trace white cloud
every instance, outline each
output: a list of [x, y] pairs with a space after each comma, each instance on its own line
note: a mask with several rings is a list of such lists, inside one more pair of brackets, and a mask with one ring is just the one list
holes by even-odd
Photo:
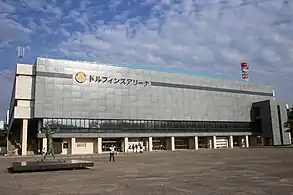
[[[293, 2], [289, 1], [285, 5], [283, 0], [186, 0], [182, 1], [176, 0], [158, 0], [108, 1], [106, 5], [88, 0], [83, 0], [73, 5], [70, 0], [62, 1], [63, 5], [59, 8], [56, 0], [20, 0], [18, 4], [13, 1], [0, 1], [0, 52], [8, 48], [13, 48], [11, 43], [30, 42], [34, 45], [28, 55], [35, 56], [42, 55], [41, 47], [46, 47], [44, 53], [52, 57], [60, 57], [116, 63], [123, 63], [154, 66], [197, 71], [214, 75], [227, 75], [233, 77], [240, 78], [240, 60], [247, 59], [250, 65], [250, 81], [255, 82], [276, 85], [278, 96], [284, 100], [289, 100], [293, 104], [293, 83], [292, 79], [293, 69]], [[3, 81], [3, 74], [0, 74], [0, 81]], [[26, 14], [20, 17], [19, 11]], [[63, 36], [63, 40], [56, 39]], [[50, 49], [49, 44], [54, 45]], [[34, 40], [38, 40], [37, 44]], [[6, 78], [5, 82], [9, 82]]]
[[[291, 22], [293, 17], [293, 2], [286, 6], [282, 0], [252, 1], [246, 0], [220, 1], [186, 0], [175, 3], [171, 1], [145, 1], [143, 5], [152, 5], [152, 13], [150, 19], [142, 21], [140, 17], [126, 19], [122, 22], [104, 23], [98, 20], [94, 24], [86, 23], [96, 27], [81, 33], [75, 33], [69, 38], [58, 45], [56, 51], [62, 52], [70, 57], [73, 52], [75, 57], [88, 60], [107, 61], [118, 63], [122, 62], [171, 67], [188, 68], [214, 74], [225, 74], [239, 78], [240, 61], [246, 58], [252, 67], [251, 80], [255, 82], [263, 82], [269, 84], [279, 82], [279, 74], [286, 78], [291, 77], [293, 69], [292, 49], [293, 41], [293, 27]], [[288, 85], [291, 89], [280, 89], [283, 99], [289, 100], [293, 95], [293, 83]], [[115, 18], [121, 22], [121, 13]], [[119, 3], [110, 5], [116, 8]], [[278, 84], [277, 88], [281, 88], [282, 84]], [[161, 17], [157, 17], [159, 12]]]
[[40, 10], [43, 6], [47, 4], [48, 2], [45, 1], [47, 0], [21, 0], [22, 4], [28, 8], [35, 10]]
[[0, 1], [0, 13], [2, 14], [15, 12], [13, 11], [15, 10], [13, 6], [8, 4], [3, 1]]
[[9, 43], [13, 41], [24, 41], [28, 40], [30, 32], [32, 31], [30, 29], [25, 27], [14, 18], [17, 18], [13, 15], [15, 12], [15, 7], [11, 4], [8, 3], [4, 1], [0, 1], [0, 48], [9, 47]]
[[12, 19], [6, 18], [0, 18], [0, 24], [1, 22], [0, 29], [0, 44], [6, 43], [10, 43], [8, 42], [19, 40], [19, 41], [26, 40], [29, 38], [29, 33], [32, 31], [29, 29], [24, 27], [19, 23]]

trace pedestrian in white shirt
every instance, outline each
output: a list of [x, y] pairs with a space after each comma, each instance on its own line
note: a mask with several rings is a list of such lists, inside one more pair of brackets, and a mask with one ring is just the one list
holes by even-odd
[[110, 157], [109, 161], [111, 161], [113, 158], [113, 162], [115, 162], [114, 151], [115, 153], [115, 146], [111, 145], [110, 150]]

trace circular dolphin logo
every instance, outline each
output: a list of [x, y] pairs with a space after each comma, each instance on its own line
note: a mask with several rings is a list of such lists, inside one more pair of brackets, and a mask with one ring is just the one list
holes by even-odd
[[79, 83], [84, 83], [86, 80], [86, 74], [82, 72], [78, 72], [75, 76], [75, 80]]

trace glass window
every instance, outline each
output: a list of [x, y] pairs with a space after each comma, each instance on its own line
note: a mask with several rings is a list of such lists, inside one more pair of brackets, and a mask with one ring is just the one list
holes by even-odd
[[61, 122], [62, 126], [66, 126], [66, 119], [62, 119], [62, 124]]
[[66, 126], [72, 126], [71, 119], [66, 119]]
[[48, 124], [48, 119], [43, 119], [43, 127]]
[[84, 119], [80, 119], [80, 127], [83, 128], [84, 128]]
[[75, 124], [78, 128], [79, 127], [81, 126], [81, 122], [80, 119], [74, 119], [75, 120]]
[[154, 121], [154, 128], [156, 129], [160, 129], [161, 127], [161, 121]]
[[47, 124], [49, 125], [53, 123], [53, 119], [47, 119]]
[[178, 129], [181, 125], [181, 122], [179, 121], [172, 121], [171, 123], [173, 124], [173, 128], [177, 128], [178, 126]]
[[71, 123], [75, 128], [76, 126], [76, 120], [75, 119], [71, 119]]
[[106, 129], [107, 128], [107, 124], [106, 120], [101, 120], [99, 125], [98, 126], [102, 129]]
[[140, 125], [141, 129], [147, 129], [147, 121], [140, 121]]
[[97, 124], [97, 120], [89, 120], [89, 128], [95, 128], [93, 127]]
[[112, 121], [113, 125], [113, 128], [117, 129], [118, 127], [118, 120], [114, 120]]
[[84, 126], [85, 128], [89, 128], [89, 120], [86, 119], [84, 122]]
[[56, 119], [52, 119], [52, 124], [58, 124], [58, 120]]
[[140, 120], [134, 120], [133, 123], [134, 128], [140, 128], [138, 129], [142, 128], [140, 126], [140, 123], [141, 125]]
[[166, 122], [165, 121], [161, 121], [161, 128], [166, 128]]
[[188, 128], [188, 126], [189, 122], [187, 121], [178, 121], [178, 128], [180, 128], [184, 129]]
[[148, 121], [148, 127], [149, 129], [153, 129], [154, 127], [154, 121]]

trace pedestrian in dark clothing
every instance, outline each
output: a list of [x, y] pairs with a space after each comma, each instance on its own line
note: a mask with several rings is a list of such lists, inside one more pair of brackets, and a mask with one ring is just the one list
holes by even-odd
[[115, 147], [112, 145], [110, 148], [110, 158], [109, 160], [110, 162], [113, 158], [113, 162], [115, 162], [114, 151], [115, 153]]
[[137, 148], [138, 150], [138, 145], [136, 143], [135, 148], [137, 153], [138, 151]]

